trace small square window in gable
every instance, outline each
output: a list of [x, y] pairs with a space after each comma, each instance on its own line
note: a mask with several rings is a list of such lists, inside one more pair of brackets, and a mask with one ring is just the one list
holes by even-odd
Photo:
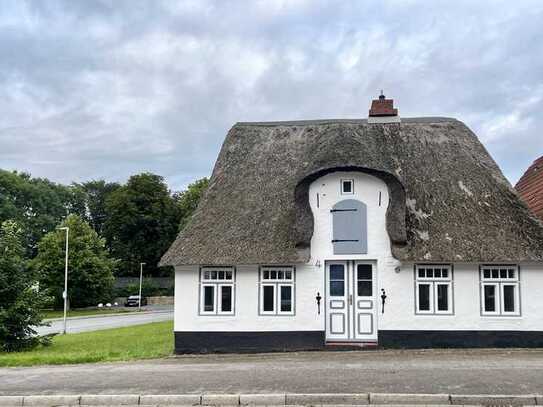
[[345, 179], [341, 180], [341, 194], [354, 194], [354, 180], [350, 179]]

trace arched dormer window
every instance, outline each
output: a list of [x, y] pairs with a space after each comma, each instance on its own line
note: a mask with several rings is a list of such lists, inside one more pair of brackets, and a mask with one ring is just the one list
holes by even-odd
[[331, 210], [333, 223], [332, 241], [334, 254], [367, 254], [367, 208], [364, 203], [353, 199], [349, 199], [338, 202]]

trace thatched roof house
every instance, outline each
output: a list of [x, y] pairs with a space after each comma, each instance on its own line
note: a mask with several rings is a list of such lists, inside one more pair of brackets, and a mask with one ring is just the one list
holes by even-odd
[[175, 266], [175, 352], [252, 351], [320, 349], [324, 346], [478, 347], [485, 346], [543, 346], [542, 296], [543, 278], [543, 224], [530, 212], [473, 132], [458, 120], [447, 118], [400, 118], [393, 100], [382, 95], [371, 103], [368, 119], [249, 123], [236, 123], [227, 135], [211, 177], [210, 185], [193, 217], [162, 259], [162, 264]]
[[313, 219], [307, 197], [308, 183], [327, 172], [354, 169], [372, 174], [386, 182], [392, 195], [387, 214], [387, 227], [395, 258], [404, 261], [492, 262], [543, 260], [543, 227], [529, 211], [476, 136], [466, 125], [454, 118], [404, 118], [400, 123], [368, 124], [367, 120], [327, 120], [251, 123], [238, 123], [229, 131], [212, 174], [209, 188], [191, 221], [162, 259], [162, 265], [203, 264], [282, 264], [309, 261], [308, 249], [313, 231]]

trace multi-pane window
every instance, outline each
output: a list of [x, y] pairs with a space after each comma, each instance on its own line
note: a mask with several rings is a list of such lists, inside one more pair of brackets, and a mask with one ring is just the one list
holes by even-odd
[[354, 180], [350, 179], [345, 179], [341, 180], [341, 194], [354, 194]]
[[260, 268], [260, 287], [259, 310], [261, 315], [293, 315], [295, 306], [295, 272], [293, 267], [276, 267], [269, 266]]
[[417, 265], [415, 269], [415, 284], [416, 314], [453, 314], [453, 294], [452, 296], [453, 284], [452, 271], [450, 265]]
[[234, 315], [234, 309], [235, 274], [233, 268], [229, 267], [205, 267], [201, 269], [200, 284], [200, 314], [205, 315]]
[[519, 286], [519, 271], [517, 266], [508, 265], [504, 266], [492, 265], [486, 265], [481, 267], [481, 309], [483, 315], [500, 315], [505, 316], [509, 315], [514, 316], [520, 315]]

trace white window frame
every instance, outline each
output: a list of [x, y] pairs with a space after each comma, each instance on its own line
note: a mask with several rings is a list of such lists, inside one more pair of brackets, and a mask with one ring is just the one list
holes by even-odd
[[[454, 288], [453, 269], [450, 264], [419, 264], [415, 266], [414, 272], [415, 286], [415, 314], [420, 315], [454, 315]], [[429, 285], [429, 310], [420, 310], [419, 293], [419, 285]], [[438, 310], [438, 286], [443, 285], [447, 286], [448, 310]], [[440, 276], [436, 277], [436, 270], [439, 270], [440, 275], [444, 269], [447, 270], [447, 277]], [[419, 276], [419, 270], [424, 270], [424, 276]], [[433, 271], [430, 273], [426, 272], [429, 269]]]
[[[340, 182], [340, 189], [341, 195], [353, 195], [354, 193], [354, 179], [341, 179]], [[351, 186], [351, 191], [349, 192], [345, 192], [344, 187], [344, 182], [350, 182]]]
[[[498, 265], [490, 265], [480, 265], [480, 307], [482, 316], [521, 316], [520, 273], [520, 269], [518, 265], [510, 265], [506, 264]], [[486, 311], [485, 304], [484, 290], [486, 286], [495, 286], [495, 311]], [[514, 303], [515, 307], [514, 311], [505, 311], [504, 294], [504, 286], [514, 286]], [[502, 277], [502, 270], [505, 270], [506, 277]], [[514, 276], [510, 277], [513, 270]], [[497, 270], [497, 274], [493, 272]]]
[[[295, 288], [295, 268], [291, 266], [261, 266], [259, 274], [259, 314], [265, 316], [290, 316], [295, 315], [295, 303], [296, 299]], [[291, 311], [281, 311], [281, 287], [285, 286], [291, 287]], [[264, 287], [268, 286], [274, 287], [274, 292], [273, 301], [274, 309], [271, 311], [264, 311]], [[290, 274], [290, 278], [286, 277]]]
[[[235, 267], [202, 267], [200, 270], [199, 305], [199, 315], [221, 315], [230, 316], [235, 315]], [[230, 287], [231, 291], [231, 311], [222, 311], [222, 292], [224, 287]], [[209, 311], [205, 311], [205, 287], [214, 287], [213, 298], [213, 310]]]

